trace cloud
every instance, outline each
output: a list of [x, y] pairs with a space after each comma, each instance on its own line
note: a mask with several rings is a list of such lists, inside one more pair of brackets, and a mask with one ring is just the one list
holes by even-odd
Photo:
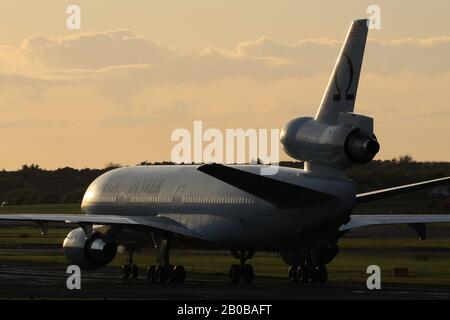
[[[270, 82], [290, 78], [307, 79], [317, 75], [328, 77], [333, 67], [341, 46], [341, 41], [326, 39], [306, 39], [290, 44], [281, 43], [267, 37], [261, 37], [255, 40], [242, 41], [231, 50], [210, 47], [193, 54], [186, 54], [173, 48], [161, 45], [129, 30], [112, 30], [114, 31], [77, 33], [58, 37], [32, 36], [23, 40], [20, 46], [0, 46], [0, 93], [7, 88], [21, 88], [28, 94], [38, 98], [46, 92], [46, 88], [66, 86], [76, 86], [96, 91], [117, 105], [131, 107], [135, 95], [157, 86], [201, 85], [226, 79], [256, 79], [261, 82]], [[415, 38], [386, 41], [370, 39], [367, 45], [363, 74], [383, 74], [387, 76], [405, 73], [427, 76], [450, 73], [450, 37], [443, 37]]]
[[25, 55], [29, 57], [37, 64], [49, 69], [98, 69], [120, 65], [145, 64], [158, 64], [166, 62], [171, 59], [176, 55], [175, 51], [167, 47], [162, 46], [139, 35], [134, 34], [128, 30], [115, 30], [104, 32], [91, 32], [75, 34], [59, 37], [52, 37], [33, 36], [25, 39], [21, 44], [20, 48]]
[[[89, 32], [56, 37], [31, 36], [25, 39], [19, 47], [6, 46], [0, 47], [0, 71], [49, 80], [50, 78], [74, 81], [78, 79], [106, 83], [112, 78], [123, 79], [123, 83], [134, 79], [140, 83], [139, 87], [155, 84], [195, 83], [226, 78], [251, 77], [270, 80], [288, 77], [307, 77], [315, 74], [330, 73], [341, 45], [340, 41], [325, 39], [308, 39], [289, 44], [280, 43], [267, 37], [241, 42], [232, 50], [209, 47], [195, 54], [185, 54], [170, 47], [164, 46], [128, 30], [115, 30], [102, 32]], [[369, 40], [366, 56], [365, 71], [371, 73], [385, 73], [392, 74], [404, 72], [430, 73], [445, 73], [450, 71], [450, 36], [386, 41], [375, 39]]]
[[431, 37], [429, 38], [412, 38], [399, 40], [385, 41], [374, 39], [368, 42], [365, 58], [368, 72], [375, 73], [392, 74], [404, 72], [410, 72], [427, 75], [434, 74], [444, 74], [450, 72], [450, 37]]

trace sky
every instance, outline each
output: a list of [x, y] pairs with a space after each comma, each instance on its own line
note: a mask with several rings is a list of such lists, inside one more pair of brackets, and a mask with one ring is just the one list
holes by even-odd
[[[354, 19], [368, 17], [366, 10], [369, 5], [377, 5], [381, 10], [381, 30], [370, 30], [355, 108], [355, 112], [375, 118], [375, 132], [381, 145], [377, 159], [390, 159], [406, 153], [421, 161], [450, 161], [450, 2], [431, 0], [425, 2], [397, 1], [326, 1], [211, 0], [120, 1], [3, 0], [0, 4], [2, 27], [0, 31], [0, 167], [8, 170], [20, 168], [24, 164], [36, 163], [47, 169], [62, 167], [103, 167], [110, 162], [131, 165], [144, 161], [170, 160], [172, 147], [171, 134], [177, 128], [193, 129], [193, 120], [202, 120], [204, 128], [281, 129], [291, 118], [315, 115], [350, 22]], [[66, 9], [73, 3], [81, 8], [81, 29], [68, 30]]]

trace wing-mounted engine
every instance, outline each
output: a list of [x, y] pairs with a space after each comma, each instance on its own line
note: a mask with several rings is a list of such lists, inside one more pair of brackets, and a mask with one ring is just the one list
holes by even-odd
[[94, 270], [106, 265], [112, 261], [116, 255], [117, 251], [117, 244], [113, 241], [102, 238], [102, 234], [99, 232], [94, 232], [89, 239], [86, 238], [85, 233], [81, 227], [70, 231], [63, 243], [63, 249], [65, 257], [70, 264], [78, 265], [81, 269], [88, 270]]

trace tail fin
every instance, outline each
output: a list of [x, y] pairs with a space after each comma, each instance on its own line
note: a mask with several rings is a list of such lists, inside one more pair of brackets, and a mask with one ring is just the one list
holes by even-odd
[[340, 53], [328, 85], [317, 113], [315, 119], [321, 122], [328, 123], [337, 123], [338, 112], [353, 112], [359, 79], [363, 58], [368, 29], [367, 19], [353, 21], [351, 25]]

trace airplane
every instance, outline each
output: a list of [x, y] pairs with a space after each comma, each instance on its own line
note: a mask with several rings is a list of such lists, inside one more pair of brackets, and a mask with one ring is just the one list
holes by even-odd
[[261, 165], [227, 165], [215, 163], [188, 165], [139, 166], [118, 168], [104, 173], [92, 182], [84, 194], [81, 205], [81, 214], [16, 214], [0, 215], [0, 220], [28, 221], [35, 222], [45, 234], [49, 223], [61, 222], [78, 226], [69, 232], [63, 243], [63, 250], [68, 262], [77, 265], [83, 270], [96, 270], [108, 264], [116, 257], [119, 244], [128, 251], [128, 261], [121, 269], [123, 278], [137, 278], [140, 270], [133, 262], [133, 252], [146, 242], [157, 249], [156, 264], [147, 267], [147, 281], [154, 283], [183, 283], [187, 274], [183, 265], [170, 265], [170, 249], [182, 244], [186, 246], [228, 250], [239, 262], [230, 266], [229, 281], [251, 283], [254, 278], [253, 266], [248, 263], [257, 251], [277, 252], [288, 266], [288, 279], [294, 282], [326, 283], [328, 278], [327, 266], [339, 252], [339, 239], [352, 229], [367, 226], [404, 224], [412, 227], [422, 239], [426, 236], [425, 227], [427, 223], [450, 222], [450, 215], [427, 215], [423, 214], [405, 215], [353, 215], [352, 210], [360, 204], [432, 187], [450, 182], [448, 177], [358, 194], [355, 182], [346, 177], [345, 168], [370, 162], [379, 151], [380, 145], [373, 131], [373, 119], [353, 112], [368, 31], [367, 19], [352, 21], [323, 97], [315, 117], [301, 117], [289, 121], [280, 133], [280, 142], [285, 152], [296, 160], [304, 161], [304, 169], [282, 167], [273, 175], [261, 175]]

